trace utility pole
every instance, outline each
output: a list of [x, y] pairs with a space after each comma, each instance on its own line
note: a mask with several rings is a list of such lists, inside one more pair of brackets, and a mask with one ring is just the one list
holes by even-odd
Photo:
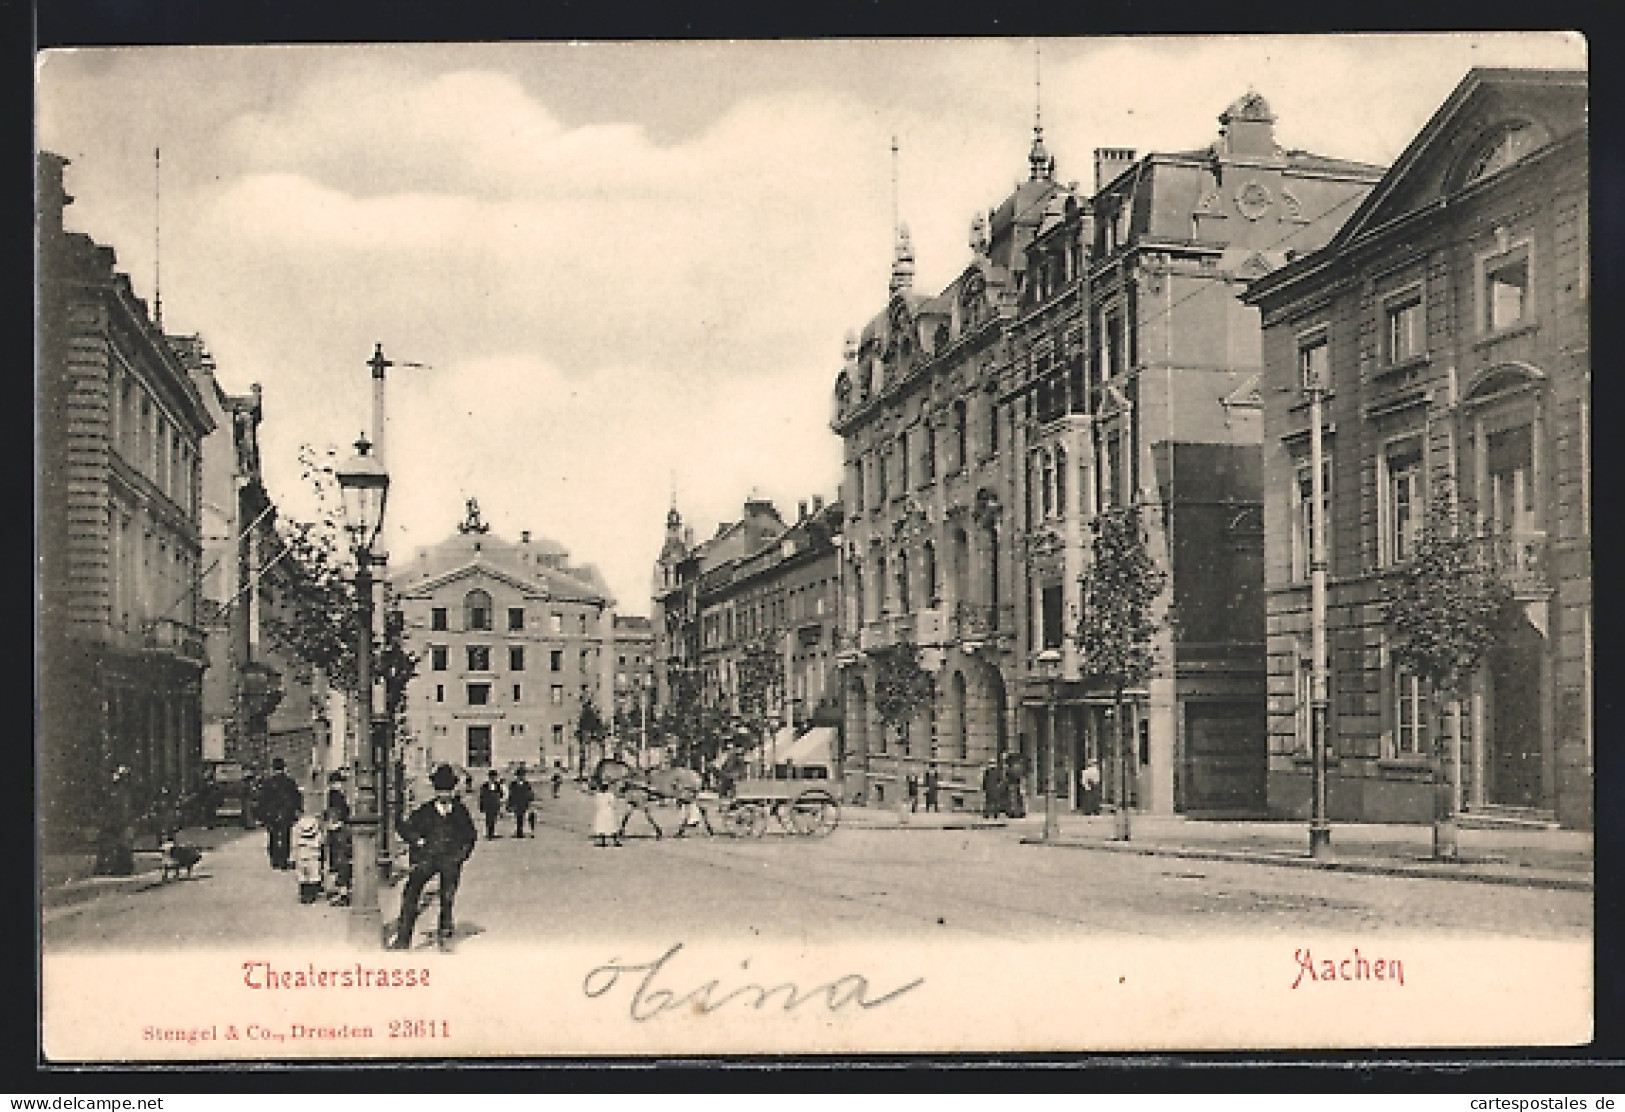
[[1308, 384], [1311, 455], [1310, 558], [1312, 623], [1311, 732], [1312, 790], [1310, 834], [1310, 857], [1330, 857], [1332, 851], [1327, 810], [1327, 758], [1328, 696], [1326, 599], [1328, 562], [1326, 547], [1326, 501], [1322, 415], [1325, 386], [1319, 370], [1311, 371]]

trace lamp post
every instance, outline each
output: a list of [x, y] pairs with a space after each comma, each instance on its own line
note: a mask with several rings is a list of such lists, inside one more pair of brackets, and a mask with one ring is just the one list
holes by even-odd
[[371, 446], [364, 433], [356, 443], [357, 454], [335, 474], [343, 495], [346, 522], [356, 560], [356, 589], [358, 608], [357, 681], [358, 714], [362, 737], [357, 747], [355, 777], [355, 799], [350, 818], [353, 871], [350, 934], [352, 941], [368, 946], [382, 943], [377, 867], [379, 812], [372, 718], [372, 640], [373, 628], [372, 573], [373, 547], [382, 528], [389, 478], [380, 460], [369, 454]]
[[1043, 840], [1047, 842], [1056, 840], [1058, 833], [1056, 790], [1057, 709], [1059, 674], [1062, 655], [1056, 648], [1045, 648], [1037, 657], [1040, 672], [1045, 681], [1045, 688], [1048, 699], [1048, 729], [1046, 751], [1046, 790]]
[[1310, 539], [1312, 662], [1311, 693], [1311, 738], [1312, 786], [1311, 817], [1309, 832], [1311, 857], [1328, 857], [1331, 853], [1330, 830], [1327, 814], [1327, 729], [1328, 721], [1326, 600], [1328, 561], [1326, 547], [1325, 478], [1323, 472], [1323, 440], [1322, 413], [1325, 385], [1319, 370], [1312, 370], [1306, 384], [1309, 402], [1311, 458]]

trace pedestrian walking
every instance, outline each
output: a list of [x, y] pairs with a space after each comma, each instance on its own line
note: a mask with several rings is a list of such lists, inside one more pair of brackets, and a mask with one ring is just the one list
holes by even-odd
[[997, 818], [1002, 812], [1002, 781], [996, 761], [989, 761], [984, 768], [981, 781], [981, 787], [983, 795], [983, 818]]
[[478, 796], [478, 806], [484, 819], [486, 839], [493, 839], [499, 836], [495, 830], [502, 811], [504, 792], [498, 771], [493, 769], [489, 772], [487, 781], [480, 788]]
[[918, 811], [920, 785], [918, 776], [913, 772], [908, 772], [906, 779], [906, 792], [910, 812]]
[[603, 848], [613, 840], [613, 844], [618, 846], [622, 844], [619, 819], [616, 813], [615, 794], [609, 784], [600, 781], [595, 784], [594, 809], [592, 824], [592, 834], [598, 847]]
[[343, 786], [344, 774], [336, 771], [329, 775], [329, 786], [324, 814], [327, 831], [327, 865], [331, 880], [330, 903], [336, 906], [348, 906], [351, 883], [352, 842], [348, 823], [350, 808]]
[[299, 899], [302, 904], [313, 904], [321, 895], [324, 860], [323, 845], [325, 832], [322, 821], [314, 814], [303, 814], [292, 828], [292, 855], [298, 881]]
[[286, 870], [293, 867], [290, 857], [290, 842], [292, 827], [303, 809], [302, 793], [297, 784], [287, 772], [283, 758], [272, 758], [272, 774], [259, 784], [255, 809], [268, 831], [267, 849], [271, 868]]
[[441, 764], [429, 778], [436, 797], [416, 808], [396, 828], [410, 848], [411, 870], [401, 898], [401, 907], [390, 949], [407, 949], [411, 946], [421, 895], [429, 880], [438, 878], [439, 915], [436, 942], [441, 950], [449, 949], [454, 927], [454, 902], [464, 864], [473, 851], [478, 836], [470, 813], [457, 796], [458, 776], [449, 765]]
[[939, 811], [940, 776], [936, 765], [933, 761], [929, 766], [924, 779], [924, 787], [925, 807], [927, 812]]
[[1101, 776], [1098, 761], [1091, 757], [1081, 771], [1079, 780], [1082, 810], [1087, 814], [1098, 815], [1101, 810], [1101, 800], [1100, 796]]
[[558, 762], [555, 762], [552, 771], [550, 780], [551, 796], [554, 800], [558, 798], [563, 778], [563, 772]]
[[527, 780], [524, 766], [520, 765], [515, 771], [514, 778], [508, 789], [508, 808], [515, 818], [515, 838], [522, 838], [526, 836], [525, 826], [527, 817], [534, 799], [534, 790]]

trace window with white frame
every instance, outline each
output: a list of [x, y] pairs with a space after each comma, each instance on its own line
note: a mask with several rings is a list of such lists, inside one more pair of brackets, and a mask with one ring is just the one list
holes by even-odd
[[1530, 260], [1527, 244], [1488, 260], [1484, 264], [1482, 293], [1484, 331], [1493, 332], [1513, 327], [1525, 321], [1531, 314]]
[[1393, 756], [1427, 756], [1429, 736], [1428, 710], [1430, 701], [1427, 687], [1415, 673], [1396, 663], [1393, 673], [1394, 714]]
[[1298, 346], [1298, 361], [1300, 388], [1306, 392], [1317, 384], [1322, 390], [1329, 390], [1331, 386], [1329, 354], [1329, 344], [1326, 332], [1323, 330], [1300, 338]]
[[[1313, 509], [1312, 468], [1308, 458], [1298, 461], [1295, 473], [1293, 494], [1291, 552], [1293, 581], [1303, 582], [1310, 579], [1313, 531], [1315, 520]], [[1326, 523], [1325, 549], [1328, 554], [1332, 551], [1331, 522], [1331, 458], [1328, 453], [1322, 458], [1323, 493], [1321, 509]]]
[[1420, 536], [1425, 504], [1421, 443], [1419, 439], [1409, 439], [1389, 445], [1380, 458], [1382, 468], [1379, 546], [1380, 562], [1385, 566], [1406, 562], [1413, 556]]
[[1384, 308], [1384, 334], [1386, 363], [1397, 364], [1419, 357], [1425, 353], [1425, 336], [1422, 291], [1416, 288], [1386, 302]]

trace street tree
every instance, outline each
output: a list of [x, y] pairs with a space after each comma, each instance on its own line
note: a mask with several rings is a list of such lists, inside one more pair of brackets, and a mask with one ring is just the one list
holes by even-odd
[[776, 722], [776, 708], [782, 680], [782, 663], [768, 636], [747, 641], [735, 663], [736, 709], [739, 725], [763, 745]]
[[1161, 626], [1154, 607], [1166, 584], [1166, 575], [1149, 554], [1138, 506], [1105, 509], [1091, 521], [1092, 539], [1091, 561], [1081, 577], [1082, 608], [1076, 633], [1081, 675], [1111, 690], [1114, 705], [1118, 783], [1117, 836], [1121, 841], [1130, 839], [1128, 800], [1130, 757], [1125, 691], [1146, 686], [1157, 660], [1153, 639]]
[[883, 648], [870, 650], [868, 655], [874, 667], [874, 705], [876, 717], [882, 728], [895, 731], [904, 755], [910, 754], [910, 732], [913, 724], [921, 713], [932, 705], [934, 698], [934, 683], [932, 675], [924, 668], [920, 648], [912, 642], [903, 642]]
[[602, 744], [608, 733], [608, 727], [598, 709], [590, 692], [584, 692], [577, 718], [575, 737], [578, 743], [579, 762], [577, 768], [584, 774], [586, 770], [586, 760], [589, 749], [595, 746], [599, 748], [599, 757], [603, 758]]
[[[1430, 691], [1435, 760], [1434, 854], [1441, 859], [1457, 858], [1455, 788], [1461, 773], [1460, 738], [1461, 702], [1465, 687], [1499, 637], [1514, 594], [1495, 566], [1492, 538], [1476, 534], [1469, 521], [1464, 520], [1447, 484], [1440, 484], [1430, 499], [1414, 554], [1386, 582], [1385, 620], [1391, 634], [1390, 650], [1395, 663]], [[1447, 715], [1450, 726], [1448, 747], [1436, 725]]]

